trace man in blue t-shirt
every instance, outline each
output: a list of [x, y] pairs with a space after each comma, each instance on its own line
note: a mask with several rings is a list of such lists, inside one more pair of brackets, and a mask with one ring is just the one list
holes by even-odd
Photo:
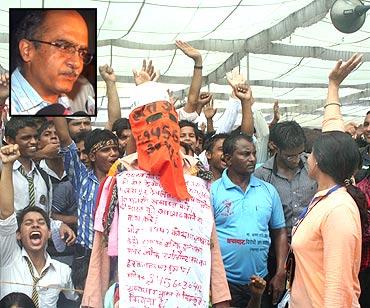
[[[227, 169], [223, 173], [221, 178], [213, 183], [211, 187], [211, 194], [217, 232], [232, 299], [231, 307], [246, 307], [250, 298], [248, 288], [251, 275], [257, 275], [270, 281], [266, 292], [272, 296], [272, 304], [277, 303], [285, 287], [285, 273], [284, 264], [288, 249], [287, 232], [285, 226], [284, 214], [279, 196], [276, 190], [272, 185], [253, 176], [256, 160], [256, 151], [251, 136], [242, 133], [231, 135], [225, 139], [223, 146], [223, 158], [227, 165]], [[268, 277], [267, 259], [271, 238], [274, 242], [277, 259], [277, 271], [274, 277]], [[262, 299], [262, 307], [271, 307], [271, 300], [266, 293]]]

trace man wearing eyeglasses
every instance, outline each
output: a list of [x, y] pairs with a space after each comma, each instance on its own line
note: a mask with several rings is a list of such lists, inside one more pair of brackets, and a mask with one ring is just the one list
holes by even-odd
[[278, 192], [282, 202], [288, 234], [289, 243], [291, 238], [291, 231], [299, 216], [303, 209], [308, 205], [315, 193], [317, 188], [316, 182], [309, 178], [307, 168], [307, 154], [304, 152], [306, 139], [303, 129], [297, 122], [293, 121], [280, 122], [273, 126], [270, 132], [270, 139], [276, 151], [275, 155], [255, 171], [254, 175], [259, 178], [274, 185]]
[[71, 114], [70, 100], [67, 95], [72, 89], [83, 69], [84, 65], [91, 63], [92, 57], [88, 50], [88, 27], [83, 17], [76, 10], [33, 10], [19, 22], [15, 33], [14, 48], [16, 52], [17, 67], [11, 75], [11, 115], [20, 115], [24, 114], [33, 115], [37, 114], [50, 115], [66, 115]]
[[[299, 216], [303, 210], [309, 203], [313, 197], [317, 189], [317, 183], [308, 176], [307, 155], [305, 148], [306, 138], [302, 128], [296, 121], [284, 121], [276, 124], [271, 128], [270, 135], [271, 146], [276, 153], [260, 167], [256, 169], [254, 175], [258, 178], [263, 180], [273, 185], [276, 189], [281, 199], [288, 234], [288, 241], [290, 244], [292, 228], [297, 221]], [[276, 272], [276, 265], [274, 249], [270, 248], [268, 259], [268, 266], [269, 274], [272, 275]]]

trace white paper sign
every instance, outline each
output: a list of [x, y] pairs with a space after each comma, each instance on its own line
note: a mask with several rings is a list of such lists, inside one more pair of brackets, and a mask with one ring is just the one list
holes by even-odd
[[208, 307], [209, 300], [210, 272], [211, 259], [210, 254], [210, 242], [213, 220], [209, 193], [205, 180], [192, 176], [185, 176], [188, 190], [193, 197], [191, 200], [181, 201], [171, 197], [161, 186], [158, 177], [150, 176], [146, 171], [136, 170], [121, 173], [117, 178], [119, 205], [119, 255], [118, 259], [120, 292], [120, 307]]

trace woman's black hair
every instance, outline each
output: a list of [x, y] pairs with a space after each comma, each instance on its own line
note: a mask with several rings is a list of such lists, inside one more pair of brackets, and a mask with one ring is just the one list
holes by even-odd
[[34, 303], [31, 298], [26, 295], [27, 294], [16, 292], [12, 292], [3, 297], [0, 302], [0, 308], [10, 308], [16, 306], [14, 307], [25, 308], [36, 308], [35, 304]]
[[339, 131], [333, 131], [329, 132], [325, 132], [315, 140], [313, 147], [313, 154], [321, 171], [333, 178], [337, 184], [345, 186], [348, 192], [356, 203], [360, 213], [362, 231], [366, 230], [368, 225], [367, 214], [367, 203], [366, 198], [363, 192], [352, 184], [351, 178], [361, 165], [361, 155], [355, 141], [346, 133]]

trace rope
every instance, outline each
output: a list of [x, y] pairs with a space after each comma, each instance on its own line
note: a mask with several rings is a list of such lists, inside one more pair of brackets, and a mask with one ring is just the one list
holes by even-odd
[[120, 39], [121, 39], [127, 36], [131, 31], [134, 27], [139, 18], [139, 16], [140, 16], [146, 0], [144, 0], [142, 3], [137, 15], [133, 23], [127, 32], [127, 33], [120, 37]]
[[[62, 291], [73, 291], [82, 294], [84, 293], [84, 291], [80, 289], [66, 288], [62, 288], [54, 286], [47, 286], [37, 285], [37, 287], [42, 288], [50, 289], [54, 289]], [[0, 281], [0, 285], [3, 284], [8, 284], [17, 285], [28, 286], [33, 287], [33, 284], [29, 284], [16, 282], [2, 281]]]

